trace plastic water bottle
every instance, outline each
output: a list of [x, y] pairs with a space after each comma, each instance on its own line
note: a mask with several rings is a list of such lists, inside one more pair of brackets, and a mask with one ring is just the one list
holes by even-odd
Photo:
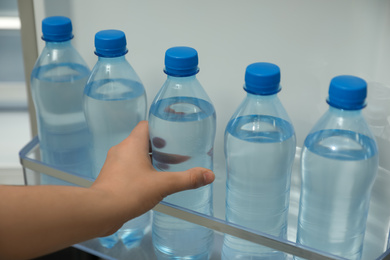
[[[41, 158], [43, 162], [69, 172], [91, 178], [90, 171], [90, 162], [88, 152], [89, 135], [87, 130], [87, 126], [83, 112], [82, 102], [83, 90], [89, 75], [90, 71], [85, 62], [70, 42], [73, 37], [71, 20], [67, 17], [55, 16], [46, 18], [42, 22], [42, 38], [46, 44], [31, 73], [31, 89], [33, 101], [35, 106], [40, 144]], [[58, 179], [42, 174], [41, 184], [70, 184]]]
[[302, 182], [297, 234], [297, 243], [349, 259], [360, 259], [361, 257], [371, 191], [375, 178], [378, 166], [378, 155], [376, 142], [363, 116], [361, 111], [365, 106], [365, 101], [367, 88], [365, 80], [352, 76], [338, 76], [331, 80], [327, 102], [330, 106], [328, 111], [322, 116], [305, 139], [301, 160], [302, 173]]
[[[135, 71], [126, 59], [125, 55], [128, 51], [126, 45], [126, 38], [124, 32], [117, 30], [103, 30], [95, 34], [95, 53], [99, 58], [93, 69], [84, 90], [84, 112], [92, 138], [91, 146], [91, 150], [93, 165], [93, 177], [97, 177], [105, 161], [108, 150], [113, 146], [118, 144], [127, 137], [138, 123], [146, 118], [146, 94], [142, 83]], [[108, 237], [100, 238], [100, 242], [104, 247], [112, 248], [120, 238], [126, 246], [130, 247], [140, 241], [146, 232], [151, 220], [150, 212], [128, 222], [116, 233]]]
[[[296, 148], [296, 140], [293, 125], [277, 94], [281, 90], [280, 81], [280, 68], [272, 63], [253, 63], [246, 68], [244, 89], [247, 93], [245, 98], [231, 118], [227, 125], [225, 133], [225, 152], [227, 171], [226, 196], [226, 221], [285, 239], [287, 235], [287, 223], [291, 174]], [[285, 259], [285, 254], [272, 249], [249, 242], [229, 235], [225, 235], [222, 251], [222, 259]]]
[[[197, 79], [198, 67], [198, 55], [195, 49], [188, 47], [174, 47], [167, 50], [165, 56], [165, 71], [167, 79], [152, 103], [149, 114], [149, 129], [152, 146], [153, 166], [160, 171], [181, 171], [198, 166], [213, 169], [213, 148], [216, 129], [216, 116], [214, 108], [208, 96]], [[208, 259], [213, 242], [213, 231], [154, 211], [152, 234], [153, 242], [158, 259]], [[166, 197], [164, 201], [212, 216], [213, 212], [212, 197], [212, 185], [208, 185], [195, 190], [185, 191]]]

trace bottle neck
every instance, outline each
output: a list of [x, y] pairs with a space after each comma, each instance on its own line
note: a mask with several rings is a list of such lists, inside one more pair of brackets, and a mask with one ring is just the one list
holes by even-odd
[[98, 61], [103, 62], [117, 62], [126, 61], [125, 56], [126, 55], [121, 55], [123, 56], [113, 57], [103, 57], [99, 56], [98, 59]]
[[196, 78], [196, 75], [187, 76], [183, 77], [179, 77], [175, 76], [167, 75], [167, 79], [171, 81], [182, 82], [193, 80], [197, 79]]
[[338, 108], [331, 106], [329, 106], [329, 112], [335, 115], [335, 116], [342, 117], [357, 117], [362, 115], [362, 111], [361, 109], [355, 110], [347, 110]]
[[46, 43], [46, 47], [53, 48], [63, 48], [67, 47], [72, 46], [71, 41], [72, 40], [67, 40], [69, 41], [54, 42], [56, 41], [47, 41]]
[[271, 101], [277, 99], [277, 93], [270, 95], [262, 95], [254, 94], [247, 92], [247, 97], [248, 99], [257, 100], [264, 102]]

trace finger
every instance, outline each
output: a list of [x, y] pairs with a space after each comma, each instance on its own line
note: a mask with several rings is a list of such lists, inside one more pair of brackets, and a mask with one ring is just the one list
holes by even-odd
[[140, 121], [132, 131], [128, 137], [120, 143], [124, 145], [124, 146], [128, 146], [131, 145], [136, 147], [139, 149], [138, 152], [147, 153], [148, 155], [149, 151], [149, 139], [148, 122], [146, 121]]
[[200, 187], [211, 183], [214, 181], [215, 177], [214, 173], [210, 170], [205, 168], [198, 167], [192, 168], [186, 171], [178, 172], [159, 172], [157, 176], [161, 185], [158, 186], [161, 188], [161, 193], [164, 197], [173, 193], [179, 192], [184, 190], [195, 189]]

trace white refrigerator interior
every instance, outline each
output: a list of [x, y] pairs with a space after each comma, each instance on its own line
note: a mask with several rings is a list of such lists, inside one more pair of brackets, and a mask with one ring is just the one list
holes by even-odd
[[[189, 46], [198, 50], [200, 71], [198, 78], [214, 104], [217, 115], [217, 132], [214, 151], [214, 170], [216, 174], [214, 204], [215, 217], [224, 219], [226, 174], [223, 147], [225, 128], [229, 119], [244, 97], [244, 75], [246, 66], [255, 62], [270, 62], [280, 66], [282, 90], [279, 96], [293, 123], [296, 133], [298, 147], [302, 147], [303, 141], [313, 125], [329, 106], [325, 102], [330, 81], [333, 76], [347, 74], [362, 77], [368, 82], [368, 105], [364, 113], [379, 143], [380, 165], [384, 170], [374, 189], [373, 196], [380, 198], [390, 198], [390, 99], [390, 1], [313, 1], [307, 0], [285, 1], [280, 0], [272, 1], [250, 0], [246, 1], [222, 0], [212, 1], [202, 0], [194, 1], [172, 0], [159, 1], [153, 0], [120, 0], [106, 1], [100, 0], [68, 1], [54, 0], [48, 1], [34, 0], [34, 5], [38, 50], [42, 50], [44, 42], [40, 39], [42, 18], [53, 15], [65, 15], [72, 19], [74, 34], [73, 43], [91, 68], [98, 58], [94, 54], [94, 35], [101, 29], [119, 29], [126, 33], [129, 52], [126, 57], [140, 77], [145, 87], [149, 106], [166, 78], [163, 72], [165, 50], [174, 46]], [[390, 208], [371, 204], [368, 227], [371, 231], [366, 236], [364, 259], [375, 259], [386, 250], [388, 236]], [[291, 205], [289, 239], [295, 241], [297, 205]], [[379, 218], [381, 225], [375, 226]]]

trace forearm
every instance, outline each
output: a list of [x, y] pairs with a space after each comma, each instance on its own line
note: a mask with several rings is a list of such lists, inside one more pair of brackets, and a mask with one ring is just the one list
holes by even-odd
[[110, 202], [103, 192], [89, 188], [84, 188], [64, 186], [32, 186], [26, 187], [0, 186], [0, 259], [24, 259], [52, 252], [69, 246], [70, 245], [96, 237], [106, 235], [120, 227], [121, 220], [115, 218], [114, 212], [108, 212], [110, 209]]

